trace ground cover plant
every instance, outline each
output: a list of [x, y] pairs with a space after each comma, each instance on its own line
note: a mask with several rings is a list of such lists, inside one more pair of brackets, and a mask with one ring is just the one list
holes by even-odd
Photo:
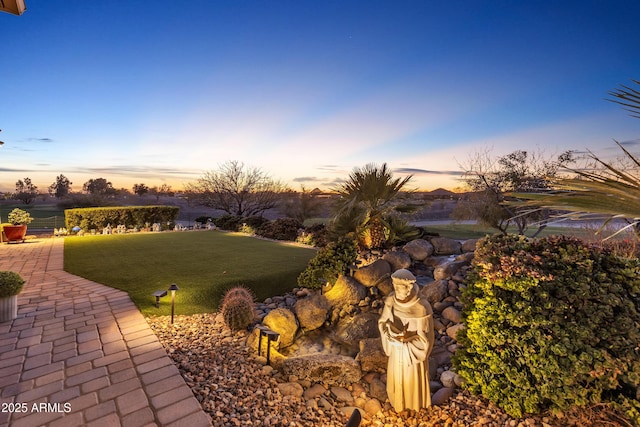
[[161, 299], [160, 309], [155, 307], [154, 291], [168, 288], [171, 283], [176, 283], [180, 289], [176, 294], [176, 313], [184, 315], [216, 311], [226, 290], [237, 285], [246, 285], [255, 295], [257, 300], [284, 294], [297, 285], [296, 278], [317, 252], [312, 249], [258, 239], [243, 235], [213, 231], [176, 233], [145, 233], [120, 235], [71, 237], [65, 238], [65, 271], [127, 292], [145, 315], [170, 315], [170, 296]]
[[562, 411], [575, 406], [612, 402], [621, 403], [630, 418], [638, 421], [636, 394], [640, 383], [640, 362], [637, 344], [640, 339], [640, 263], [637, 258], [623, 258], [575, 239], [559, 236], [533, 240], [511, 235], [482, 239], [476, 250], [473, 272], [469, 276], [463, 296], [465, 329], [458, 334], [459, 348], [454, 359], [454, 367], [466, 380], [465, 387], [490, 399], [511, 415], [517, 417], [550, 409]]

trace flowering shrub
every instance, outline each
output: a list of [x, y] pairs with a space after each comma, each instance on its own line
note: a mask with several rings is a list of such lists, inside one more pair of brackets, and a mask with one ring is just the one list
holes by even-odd
[[463, 294], [465, 329], [458, 334], [459, 349], [454, 358], [455, 370], [466, 379], [466, 388], [476, 394], [481, 394], [496, 403], [512, 416], [520, 417], [527, 413], [537, 413], [546, 409], [563, 410], [573, 406], [615, 400], [633, 402], [640, 383], [640, 360], [638, 346], [640, 339], [640, 262], [636, 259], [622, 258], [572, 238], [552, 237], [535, 240], [513, 236], [487, 237], [479, 243], [475, 255], [474, 266]]

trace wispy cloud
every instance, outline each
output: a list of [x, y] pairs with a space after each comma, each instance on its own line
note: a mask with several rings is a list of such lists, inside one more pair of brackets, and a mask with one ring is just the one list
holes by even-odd
[[633, 139], [635, 140], [621, 141], [620, 143], [621, 145], [626, 146], [635, 146], [640, 145], [640, 139]]
[[462, 171], [445, 170], [443, 171], [432, 170], [413, 168], [398, 168], [393, 171], [401, 174], [405, 174], [436, 175], [460, 176], [465, 173]]
[[31, 137], [26, 139], [27, 142], [49, 143], [51, 143], [55, 141], [51, 138], [47, 138], [49, 137], [41, 138]]
[[38, 171], [34, 169], [20, 168], [14, 168], [0, 167], [0, 172], [15, 172], [24, 173], [35, 172]]
[[323, 179], [315, 177], [297, 177], [292, 179], [293, 182], [316, 182], [323, 181]]
[[111, 165], [113, 166], [97, 167], [80, 167], [74, 168], [74, 171], [79, 173], [116, 175], [144, 177], [152, 177], [156, 178], [167, 175], [178, 176], [198, 176], [202, 172], [193, 170], [180, 168], [158, 167], [146, 167], [131, 165]]

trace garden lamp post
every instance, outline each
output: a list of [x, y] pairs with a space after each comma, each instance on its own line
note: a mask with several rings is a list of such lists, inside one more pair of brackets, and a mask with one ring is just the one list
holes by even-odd
[[177, 285], [178, 284], [172, 283], [169, 288], [168, 290], [171, 291], [171, 324], [175, 323], [174, 322], [174, 315], [175, 295], [176, 291], [179, 290], [179, 289]]

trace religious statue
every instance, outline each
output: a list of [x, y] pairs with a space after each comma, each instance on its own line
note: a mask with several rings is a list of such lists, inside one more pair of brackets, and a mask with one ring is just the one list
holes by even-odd
[[399, 413], [405, 410], [418, 410], [422, 408], [431, 406], [431, 402], [428, 372], [428, 359], [434, 345], [434, 335], [433, 312], [430, 304], [426, 299], [420, 298], [419, 291], [415, 276], [409, 271], [405, 269], [401, 269], [391, 274], [394, 290], [385, 300], [384, 308], [378, 324], [381, 334], [382, 343], [385, 354], [389, 357], [387, 371], [387, 391], [388, 397], [395, 411]]

